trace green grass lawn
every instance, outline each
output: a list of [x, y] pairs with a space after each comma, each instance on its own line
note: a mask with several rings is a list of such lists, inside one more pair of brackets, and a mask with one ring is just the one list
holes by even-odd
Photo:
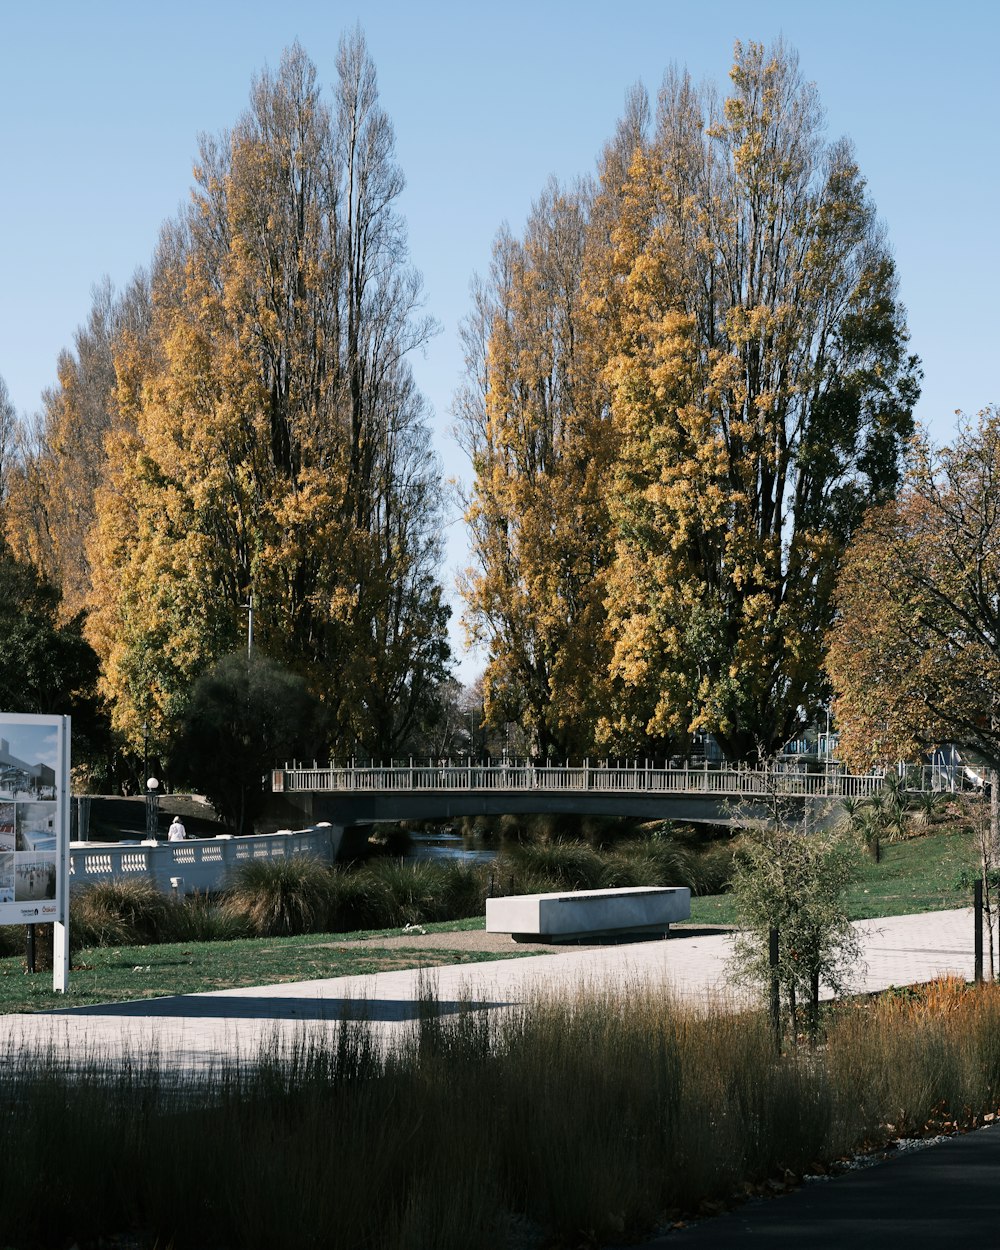
[[[971, 889], [958, 884], [963, 872], [973, 869], [978, 859], [972, 834], [962, 832], [929, 833], [903, 842], [883, 844], [880, 864], [866, 857], [860, 878], [848, 893], [847, 908], [851, 919], [865, 919], [971, 906]], [[734, 925], [736, 920], [730, 896], [724, 894], [692, 898], [692, 923], [704, 925]]]
[[[419, 947], [415, 938], [413, 947], [350, 947], [364, 937], [401, 935], [400, 929], [376, 933], [314, 935], [286, 938], [94, 948], [73, 952], [69, 988], [65, 995], [53, 993], [51, 971], [25, 975], [21, 956], [0, 959], [0, 1014], [141, 999], [259, 985], [465, 963], [529, 954], [515, 950], [502, 957], [491, 953]], [[451, 932], [485, 927], [483, 919], [423, 926], [429, 931]]]

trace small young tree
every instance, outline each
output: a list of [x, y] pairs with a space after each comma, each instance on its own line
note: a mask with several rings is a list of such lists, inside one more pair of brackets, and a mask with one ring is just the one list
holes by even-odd
[[[736, 858], [731, 888], [740, 928], [735, 938], [729, 973], [735, 982], [768, 988], [776, 976], [794, 1037], [798, 1027], [798, 1003], [807, 1001], [810, 1036], [816, 1039], [820, 985], [825, 983], [837, 993], [845, 989], [861, 954], [860, 941], [847, 915], [844, 903], [845, 890], [857, 876], [861, 856], [857, 841], [847, 830], [810, 831], [803, 816], [794, 821], [776, 793], [769, 796], [770, 818], [750, 830]], [[778, 968], [771, 968], [770, 931], [778, 931]]]

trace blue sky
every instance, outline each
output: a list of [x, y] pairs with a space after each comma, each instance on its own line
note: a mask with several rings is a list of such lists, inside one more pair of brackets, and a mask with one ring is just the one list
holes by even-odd
[[[0, 199], [3, 263], [0, 305], [0, 371], [19, 410], [31, 413], [55, 377], [55, 359], [89, 311], [91, 286], [107, 273], [119, 287], [150, 257], [161, 222], [186, 199], [198, 133], [229, 127], [245, 106], [252, 75], [299, 38], [326, 83], [333, 79], [338, 36], [360, 20], [378, 70], [382, 100], [395, 125], [413, 262], [424, 274], [427, 307], [443, 328], [414, 369], [433, 410], [437, 444], [448, 476], [463, 476], [466, 466], [449, 436], [449, 405], [462, 368], [457, 326], [467, 310], [469, 279], [487, 268], [493, 235], [504, 220], [517, 232], [550, 173], [566, 180], [589, 171], [614, 126], [629, 86], [639, 79], [654, 91], [671, 61], [724, 88], [735, 38], [770, 41], [779, 35], [800, 54], [802, 72], [819, 87], [831, 136], [850, 135], [895, 252], [915, 350], [925, 363], [924, 394], [917, 414], [940, 442], [948, 438], [957, 408], [971, 413], [1000, 398], [995, 372], [1000, 236], [996, 226], [1000, 167], [996, 64], [1000, 7], [982, 0], [937, 3], [843, 0], [835, 6], [801, 2], [570, 4], [558, 0], [485, 6], [445, 3], [232, 3], [228, 1], [17, 3], [0, 0], [0, 118], [5, 172]], [[449, 528], [447, 582], [467, 557], [457, 514]], [[474, 676], [475, 661], [465, 661], [462, 676]]]
[[28, 764], [44, 763], [54, 769], [58, 776], [59, 763], [58, 754], [59, 732], [55, 725], [26, 724], [23, 719], [14, 718], [9, 714], [0, 714], [0, 738], [8, 743], [10, 754]]

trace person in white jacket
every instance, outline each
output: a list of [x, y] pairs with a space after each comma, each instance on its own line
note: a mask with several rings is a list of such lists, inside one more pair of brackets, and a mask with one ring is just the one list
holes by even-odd
[[186, 831], [184, 826], [179, 817], [175, 815], [168, 831], [168, 841], [177, 841], [186, 839]]

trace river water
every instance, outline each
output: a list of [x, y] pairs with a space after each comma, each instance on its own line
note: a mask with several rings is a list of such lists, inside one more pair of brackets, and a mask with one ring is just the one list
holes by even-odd
[[410, 847], [405, 859], [413, 861], [436, 861], [478, 863], [486, 863], [496, 859], [497, 849], [492, 842], [478, 835], [472, 834], [463, 835], [452, 827], [444, 825], [429, 831], [410, 831]]

